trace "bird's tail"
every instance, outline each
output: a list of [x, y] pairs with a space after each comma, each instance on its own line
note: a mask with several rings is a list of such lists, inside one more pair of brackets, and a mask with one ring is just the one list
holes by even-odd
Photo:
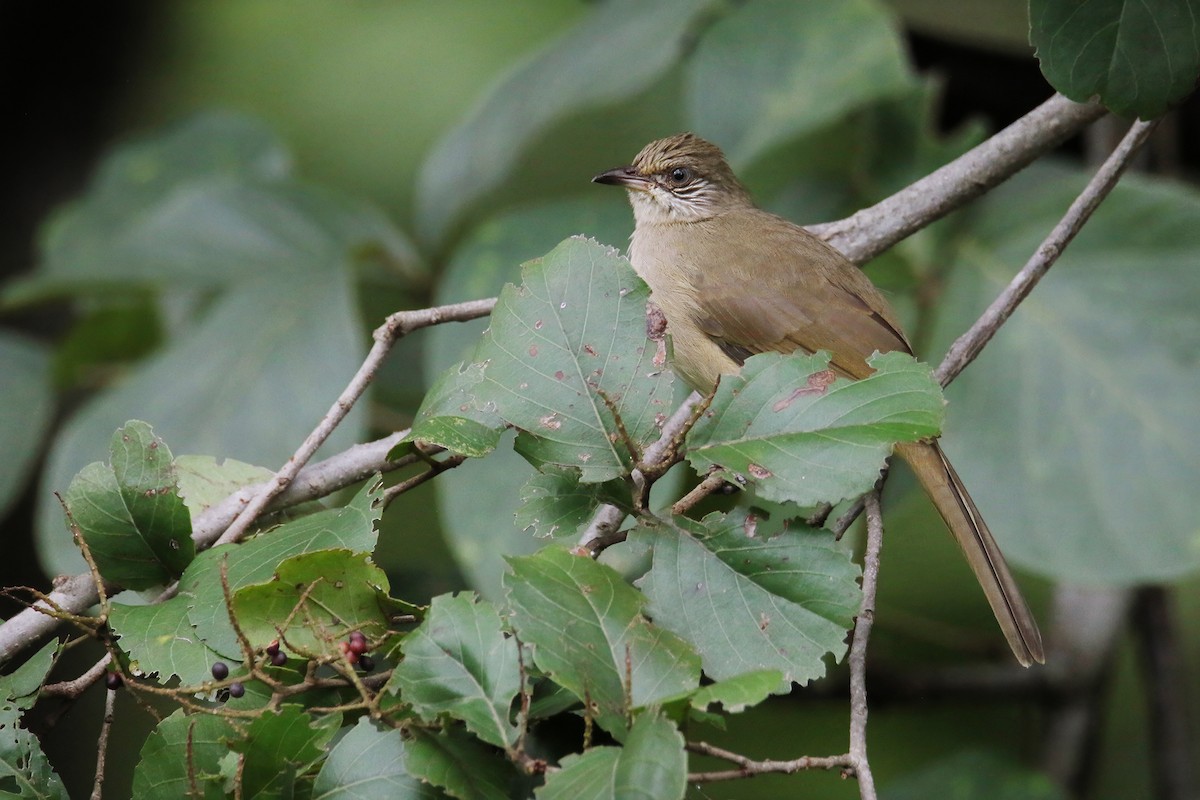
[[909, 463], [920, 482], [956, 539], [985, 594], [993, 612], [1017, 660], [1024, 666], [1045, 662], [1042, 640], [1037, 624], [1009, 570], [1002, 554], [983, 519], [959, 477], [939, 446], [935, 443], [905, 443], [897, 446], [896, 453]]

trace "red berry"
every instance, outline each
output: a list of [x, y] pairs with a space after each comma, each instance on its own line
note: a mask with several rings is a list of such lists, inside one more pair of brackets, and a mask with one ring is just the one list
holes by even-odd
[[266, 648], [266, 654], [273, 658], [280, 650], [280, 645], [278, 640], [273, 640]]
[[369, 646], [365, 638], [351, 638], [348, 643], [348, 647], [350, 651], [356, 654], [361, 655], [368, 651]]

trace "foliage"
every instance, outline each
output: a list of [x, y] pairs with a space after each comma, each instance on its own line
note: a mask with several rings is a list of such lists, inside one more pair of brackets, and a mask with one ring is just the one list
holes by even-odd
[[[496, 82], [467, 117], [432, 148], [422, 169], [415, 233], [443, 278], [433, 291], [438, 302], [499, 294], [489, 322], [430, 331], [424, 396], [405, 446], [444, 449], [474, 461], [438, 482], [448, 541], [474, 590], [439, 595], [423, 608], [376, 563], [384, 490], [377, 475], [343, 504], [264, 524], [249, 540], [196, 552], [189, 527], [230, 492], [264, 479], [320, 415], [363, 355], [355, 286], [369, 264], [409, 291], [425, 278], [415, 246], [374, 208], [296, 179], [286, 149], [256, 121], [214, 113], [113, 151], [85, 195], [46, 224], [38, 273], [7, 291], [7, 304], [117, 295], [140, 331], [163, 346], [77, 412], [53, 440], [43, 481], [63, 492], [69, 521], [100, 576], [123, 589], [176, 591], [149, 604], [125, 594], [100, 608], [104, 625], [85, 626], [109, 647], [129, 690], [176, 703], [144, 742], [133, 783], [136, 797], [279, 797], [683, 797], [688, 771], [685, 738], [826, 675], [843, 658], [861, 594], [851, 544], [797, 518], [797, 507], [851, 499], [872, 488], [894, 444], [938, 436], [945, 425], [942, 394], [928, 367], [900, 353], [877, 356], [868, 380], [831, 380], [827, 356], [753, 356], [658, 456], [651, 452], [682, 395], [645, 323], [649, 291], [611, 244], [628, 233], [628, 210], [607, 192], [508, 210], [489, 202], [541, 144], [579, 115], [674, 86], [676, 105], [647, 112], [655, 125], [678, 124], [723, 142], [742, 173], [762, 179], [774, 208], [805, 211], [831, 172], [875, 176], [847, 187], [838, 205], [861, 206], [958, 154], [970, 136], [935, 141], [927, 132], [936, 94], [910, 71], [891, 19], [869, 1], [796, 3], [611, 0]], [[1130, 584], [1196, 570], [1185, 499], [1198, 471], [1184, 444], [1193, 432], [1196, 278], [1196, 192], [1134, 181], [1119, 191], [989, 353], [954, 388], [954, 435], [948, 443], [1013, 561], [1055, 579]], [[880, 281], [925, 297], [946, 286], [914, 340], [944, 344], [974, 317], [1077, 192], [1078, 177], [1045, 169], [982, 201], [976, 214], [935, 226], [873, 266]], [[1095, 93], [1120, 113], [1157, 114], [1195, 82], [1195, 44], [1180, 25], [1125, 72], [1113, 56], [1143, 43], [1135, 14], [1099, 43], [1058, 0], [1033, 3], [1033, 36], [1048, 76], [1073, 97]], [[29, 798], [66, 796], [34, 736], [18, 724], [51, 669], [52, 646], [4, 678], [0, 790]], [[14, 475], [0, 475], [0, 507], [26, 474], [48, 419], [48, 353], [5, 337], [0, 403], [37, 406], [34, 415], [0, 425]], [[566, 546], [605, 504], [634, 516], [623, 541], [597, 561]], [[38, 535], [45, 564], [56, 572], [83, 571], [85, 561], [66, 547], [61, 508], [46, 502]], [[742, 492], [690, 516], [671, 510], [688, 484], [718, 474]], [[894, 797], [935, 795], [975, 762], [953, 761], [895, 784]], [[988, 785], [1054, 794], [1015, 767], [987, 761]], [[340, 450], [365, 436], [361, 413], [341, 425], [328, 447]], [[1148, 510], [1136, 472], [1150, 469], [1158, 501]], [[1108, 72], [1061, 73], [1072, 57]], [[1160, 21], [1182, 10], [1148, 5], [1138, 11]], [[130, 416], [149, 418], [184, 457]], [[1020, 485], [1025, 503], [1005, 502]]]

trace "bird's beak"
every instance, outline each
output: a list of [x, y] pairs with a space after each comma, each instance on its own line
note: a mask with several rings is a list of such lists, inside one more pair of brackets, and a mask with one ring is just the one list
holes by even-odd
[[596, 183], [622, 186], [632, 190], [645, 190], [650, 182], [648, 178], [641, 175], [631, 166], [626, 166], [612, 169], [601, 173], [593, 177], [592, 181]]

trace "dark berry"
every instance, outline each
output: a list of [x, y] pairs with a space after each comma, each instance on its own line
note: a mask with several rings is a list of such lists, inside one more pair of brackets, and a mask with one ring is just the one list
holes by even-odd
[[273, 666], [278, 667], [282, 667], [287, 663], [288, 659], [287, 655], [283, 652], [278, 650], [270, 654], [270, 661]]
[[273, 658], [280, 650], [280, 645], [278, 640], [274, 640], [273, 642], [266, 647], [266, 654]]
[[223, 680], [229, 676], [229, 668], [227, 664], [221, 661], [213, 662], [211, 669], [211, 673], [216, 680]]
[[105, 681], [107, 689], [115, 691], [123, 686], [123, 679], [120, 673], [113, 672], [108, 672], [106, 675]]
[[235, 699], [243, 697], [245, 693], [245, 686], [240, 682], [232, 682], [228, 688], [229, 696]]
[[358, 665], [363, 671], [368, 672], [372, 671], [374, 669], [375, 665], [373, 658], [368, 655], [362, 655], [358, 657]]

